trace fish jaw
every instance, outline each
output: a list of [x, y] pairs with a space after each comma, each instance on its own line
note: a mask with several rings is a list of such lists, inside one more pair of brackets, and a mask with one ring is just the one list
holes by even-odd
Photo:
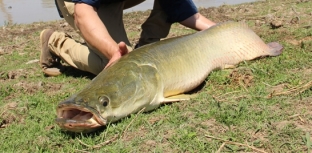
[[97, 111], [91, 108], [85, 107], [87, 106], [82, 106], [70, 103], [69, 104], [70, 100], [68, 100], [58, 105], [57, 110], [57, 115], [56, 122], [62, 129], [73, 132], [81, 132], [85, 133], [92, 132], [106, 125], [107, 121], [101, 117]]
[[[57, 115], [56, 122], [62, 129], [73, 132], [81, 132], [85, 133], [94, 131], [97, 129], [110, 123], [115, 122], [125, 117], [144, 109], [144, 111], [148, 111], [154, 109], [160, 105], [161, 99], [163, 99], [163, 86], [159, 77], [157, 69], [153, 65], [147, 64], [138, 64], [131, 61], [126, 62], [120, 61], [103, 71], [87, 86], [78, 93], [74, 95], [70, 98], [60, 103], [56, 109]], [[106, 103], [104, 106], [102, 100], [103, 97]]]

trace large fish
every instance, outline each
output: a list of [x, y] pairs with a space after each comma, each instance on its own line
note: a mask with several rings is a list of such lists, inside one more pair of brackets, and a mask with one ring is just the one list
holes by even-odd
[[263, 56], [276, 56], [282, 53], [283, 46], [276, 42], [265, 44], [261, 38], [250, 29], [246, 24], [237, 22], [226, 22], [212, 27], [206, 30], [182, 37], [164, 40], [159, 42], [144, 46], [124, 56], [117, 62], [103, 71], [88, 85], [81, 91], [61, 103], [57, 107], [57, 116], [56, 123], [63, 129], [75, 132], [90, 132], [108, 124], [108, 123], [117, 121], [144, 108], [144, 111], [149, 111], [157, 108], [160, 104], [189, 99], [189, 96], [182, 94], [195, 88], [201, 84], [212, 70], [223, 68], [228, 65], [235, 65], [242, 61], [249, 60]]

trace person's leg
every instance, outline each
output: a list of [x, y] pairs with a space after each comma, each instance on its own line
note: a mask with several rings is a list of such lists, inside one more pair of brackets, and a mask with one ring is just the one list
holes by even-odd
[[[59, 57], [64, 61], [70, 65], [76, 68], [81, 70], [90, 72], [94, 74], [97, 74], [103, 70], [108, 61], [104, 56], [100, 56], [93, 51], [85, 45], [79, 43], [74, 40], [68, 35], [62, 32], [54, 32], [46, 39], [48, 47], [41, 46], [43, 48], [48, 48], [50, 52], [55, 55]], [[74, 3], [61, 0], [57, 0], [57, 3], [62, 14], [65, 20], [79, 33], [79, 31], [76, 27], [74, 23]], [[41, 39], [43, 39], [46, 32], [44, 30], [41, 35]], [[42, 54], [47, 51], [42, 50]]]
[[77, 42], [68, 35], [62, 32], [54, 32], [51, 36], [49, 40], [48, 45], [52, 52], [58, 56], [64, 61], [73, 67], [74, 67], [81, 70], [90, 72], [96, 75], [102, 71], [107, 63], [108, 63], [108, 59], [103, 56], [100, 56], [93, 51], [91, 50], [85, 45]]
[[145, 1], [146, 0], [126, 0], [125, 3], [123, 10], [124, 8], [124, 10], [135, 6]]
[[74, 3], [69, 0], [56, 0], [58, 7], [63, 17], [70, 26], [79, 32], [79, 31], [75, 25], [74, 20]]
[[[53, 32], [53, 33], [48, 40], [48, 47], [52, 53], [58, 56], [67, 63], [72, 66], [78, 69], [90, 72], [94, 74], [97, 74], [103, 70], [108, 61], [108, 59], [97, 51], [91, 49], [87, 46], [77, 42], [69, 37], [69, 36], [62, 32]], [[103, 5], [99, 6], [98, 14], [110, 33], [113, 39], [117, 42], [124, 41], [128, 45], [128, 49], [131, 50], [130, 44], [126, 35], [123, 24], [122, 19], [122, 13], [124, 2], [118, 2], [120, 3], [115, 3]], [[62, 14], [67, 22], [80, 34], [74, 23], [74, 3], [66, 1], [61, 0], [57, 0], [57, 3]]]
[[[108, 31], [113, 40], [118, 43], [122, 41], [125, 42], [129, 51], [132, 51], [132, 48], [127, 36], [124, 26], [123, 21], [123, 10], [125, 5], [127, 4], [127, 7], [132, 7], [142, 2], [142, 0], [128, 0], [125, 2], [118, 2], [107, 4], [103, 4], [99, 7], [97, 11], [100, 18], [103, 23]], [[72, 2], [64, 2], [69, 13], [69, 15], [67, 15], [72, 17], [68, 19], [64, 18], [70, 23], [73, 23], [72, 27], [74, 27], [77, 32], [81, 35], [78, 29], [74, 23], [73, 18], [74, 12], [70, 12], [74, 10], [74, 6]], [[94, 49], [91, 49], [100, 56], [106, 58], [100, 53]]]
[[216, 23], [208, 19], [199, 13], [197, 13], [180, 22], [180, 24], [184, 25], [185, 26], [195, 30], [200, 31], [207, 29], [216, 24]]
[[102, 4], [98, 9], [98, 11], [97, 11], [100, 18], [104, 24], [111, 37], [112, 37], [114, 41], [118, 43], [122, 41], [126, 43], [128, 47], [128, 49], [131, 45], [129, 41], [124, 27], [123, 18], [123, 10], [125, 2], [117, 2], [119, 3]]
[[138, 47], [141, 46], [151, 43], [159, 41], [162, 38], [166, 38], [169, 33], [171, 27], [171, 23], [167, 22], [167, 16], [160, 6], [159, 2], [160, 1], [156, 0], [154, 1], [154, 5], [150, 15], [146, 21], [142, 24], [142, 30], [138, 45]]

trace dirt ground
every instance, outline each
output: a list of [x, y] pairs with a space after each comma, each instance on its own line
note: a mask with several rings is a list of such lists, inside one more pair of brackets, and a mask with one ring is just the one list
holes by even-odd
[[[37, 22], [32, 24], [22, 25], [7, 25], [0, 28], [0, 84], [12, 84], [11, 89], [1, 89], [2, 105], [0, 112], [1, 119], [0, 122], [0, 130], [7, 127], [14, 122], [23, 123], [25, 117], [23, 114], [29, 109], [25, 106], [19, 106], [13, 99], [20, 96], [20, 92], [27, 93], [25, 94], [31, 96], [40, 91], [52, 96], [59, 93], [66, 86], [62, 83], [49, 83], [41, 81], [34, 83], [29, 83], [23, 79], [33, 79], [33, 76], [42, 76], [39, 66], [25, 69], [22, 67], [18, 69], [8, 68], [13, 66], [8, 64], [6, 58], [10, 56], [26, 54], [25, 49], [29, 48], [38, 52], [30, 52], [26, 60], [26, 64], [38, 63], [38, 53], [40, 51], [38, 34], [42, 29], [51, 28], [60, 31], [64, 31], [80, 42], [84, 42], [75, 31], [63, 20], [50, 22]], [[297, 47], [303, 48], [308, 52], [312, 52], [312, 35], [303, 36], [291, 34], [294, 29], [308, 29], [312, 30], [312, 12], [310, 8], [296, 9], [295, 5], [297, 6], [311, 4], [310, 0], [288, 0], [284, 1], [271, 1], [245, 4], [234, 6], [229, 6], [225, 5], [220, 7], [202, 8], [199, 9], [200, 13], [212, 20], [216, 22], [222, 22], [231, 20], [247, 22], [254, 31], [261, 36], [279, 33], [278, 41]], [[291, 115], [293, 111], [289, 110], [290, 117], [295, 119], [271, 124], [277, 129], [281, 129], [286, 125], [291, 124], [304, 131], [312, 133], [312, 120], [308, 117], [312, 117], [312, 96], [307, 96], [300, 100], [290, 98], [289, 101], [298, 102], [298, 105], [294, 105], [294, 110], [306, 110], [305, 112]], [[312, 72], [312, 67], [309, 62], [305, 69], [293, 70], [290, 75], [298, 73], [303, 73], [302, 83], [300, 86], [292, 87], [287, 84], [280, 84], [266, 89], [271, 93], [267, 98], [281, 94], [291, 94], [292, 91], [297, 92], [303, 92], [311, 89], [312, 84], [311, 80]], [[124, 14], [124, 22], [127, 32], [132, 34], [128, 37], [133, 46], [139, 39], [141, 29], [140, 25], [144, 22], [151, 11], [135, 12]], [[243, 84], [246, 88], [253, 86], [254, 77], [250, 69], [236, 69], [229, 75], [230, 82], [234, 85], [239, 85]], [[192, 31], [175, 23], [168, 37], [173, 37], [188, 33], [192, 33]], [[81, 76], [85, 76], [89, 79], [95, 77], [87, 72], [75, 71], [73, 75]], [[216, 122], [214, 119], [200, 123], [206, 126], [210, 126]], [[254, 135], [254, 137], [266, 139], [265, 134], [260, 132]], [[224, 130], [224, 127], [215, 126], [210, 129], [215, 132], [219, 130]], [[150, 119], [150, 122], [156, 122], [165, 116], [161, 116]], [[124, 139], [130, 139], [138, 134], [128, 134]], [[217, 101], [227, 100], [228, 97], [216, 97]], [[146, 145], [156, 145], [154, 140], [146, 142]], [[269, 13], [261, 14], [263, 8], [270, 10]], [[269, 109], [277, 111], [285, 111], [277, 107]], [[77, 80], [73, 80], [73, 84]], [[187, 116], [193, 115], [189, 113]], [[69, 68], [69, 71], [74, 69]]]
[[[297, 0], [296, 2], [292, 1], [286, 1], [282, 4], [276, 5], [278, 2], [270, 4], [271, 13], [266, 15], [258, 15], [260, 9], [268, 3], [252, 3], [235, 6], [230, 6], [224, 5], [220, 7], [202, 8], [199, 9], [200, 13], [215, 22], [234, 21], [239, 21], [252, 22], [253, 24], [252, 29], [257, 33], [263, 34], [266, 29], [262, 28], [265, 25], [269, 25], [271, 29], [276, 29], [275, 32], [281, 33], [288, 32], [289, 27], [302, 27], [307, 29], [311, 29], [312, 23], [311, 25], [312, 12], [306, 12], [303, 10], [295, 10], [295, 8], [288, 9], [284, 9], [283, 5], [288, 5], [292, 3], [305, 5], [309, 0]], [[43, 29], [50, 28], [68, 33], [77, 40], [83, 42], [83, 40], [63, 19], [58, 21], [48, 22], [41, 22], [24, 25], [10, 25], [3, 26], [0, 30], [0, 38], [1, 42], [0, 51], [0, 55], [1, 65], [5, 64], [1, 62], [6, 62], [4, 55], [11, 55], [15, 51], [19, 52], [23, 55], [23, 49], [28, 47], [28, 42], [39, 42], [39, 38], [31, 35], [39, 32]], [[150, 11], [126, 13], [124, 16], [124, 22], [127, 32], [135, 32], [135, 35], [130, 36], [129, 39], [132, 44], [135, 44], [138, 40], [141, 29], [140, 25], [144, 22], [150, 13]], [[13, 85], [16, 90], [22, 90], [30, 94], [35, 94], [39, 89], [43, 89], [48, 93], [52, 93], [56, 90], [61, 89], [62, 84], [44, 83], [40, 82], [37, 84], [22, 82]], [[13, 70], [6, 72], [1, 66], [0, 73], [0, 83], [27, 77], [31, 73], [38, 71], [38, 68]], [[304, 47], [311, 51], [312, 51], [312, 36], [307, 37], [300, 39], [294, 39], [294, 35], [289, 35], [280, 39], [291, 44]], [[245, 72], [242, 74], [235, 71], [230, 76], [233, 80], [233, 82], [238, 82], [242, 81], [249, 87], [252, 80], [252, 76]], [[4, 113], [2, 117], [4, 118], [1, 124], [1, 127], [5, 127], [9, 123], [17, 119], [14, 115], [6, 114]], [[6, 103], [4, 108], [9, 109], [13, 109], [16, 107], [16, 103]], [[15, 96], [19, 96], [19, 94], [11, 94], [3, 99], [6, 101], [11, 99]], [[189, 29], [177, 24], [176, 24], [172, 29]], [[276, 91], [284, 89], [282, 84], [277, 87], [273, 87]], [[174, 37], [180, 34], [179, 33], [171, 32], [168, 37]], [[29, 63], [38, 62], [38, 57], [33, 57], [37, 60], [29, 61]], [[312, 73], [312, 69], [307, 69], [305, 73], [310, 74]], [[39, 51], [40, 49], [38, 44], [36, 43], [35, 50]], [[27, 39], [20, 37], [28, 35]], [[95, 77], [90, 74], [85, 73], [91, 77]], [[297, 106], [300, 107], [307, 107], [305, 106]], [[309, 102], [312, 99], [308, 99]]]

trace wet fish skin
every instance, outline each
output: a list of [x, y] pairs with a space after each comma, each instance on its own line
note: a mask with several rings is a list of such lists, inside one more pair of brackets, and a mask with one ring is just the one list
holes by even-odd
[[[156, 108], [163, 103], [190, 99], [182, 94], [195, 88], [203, 82], [211, 71], [217, 69], [221, 69], [228, 65], [234, 65], [246, 60], [251, 60], [258, 57], [265, 56], [276, 56], [282, 54], [283, 46], [276, 42], [265, 44], [262, 39], [243, 23], [233, 22], [226, 22], [200, 32], [183, 37], [165, 40], [144, 46], [122, 57], [120, 60], [101, 72], [94, 80], [82, 90], [70, 98], [60, 103], [57, 109], [57, 123], [63, 129], [75, 132], [89, 132], [106, 125], [110, 122], [115, 122], [131, 114], [139, 111], [144, 107], [146, 112]], [[75, 118], [79, 118], [78, 114], [71, 114], [68, 108], [86, 111], [92, 113], [94, 117], [89, 120], [81, 120], [78, 122], [87, 122], [83, 125], [79, 125], [72, 123], [72, 118], [67, 116], [75, 116]], [[86, 124], [92, 120], [93, 126]], [[94, 126], [95, 122], [99, 123]]]

